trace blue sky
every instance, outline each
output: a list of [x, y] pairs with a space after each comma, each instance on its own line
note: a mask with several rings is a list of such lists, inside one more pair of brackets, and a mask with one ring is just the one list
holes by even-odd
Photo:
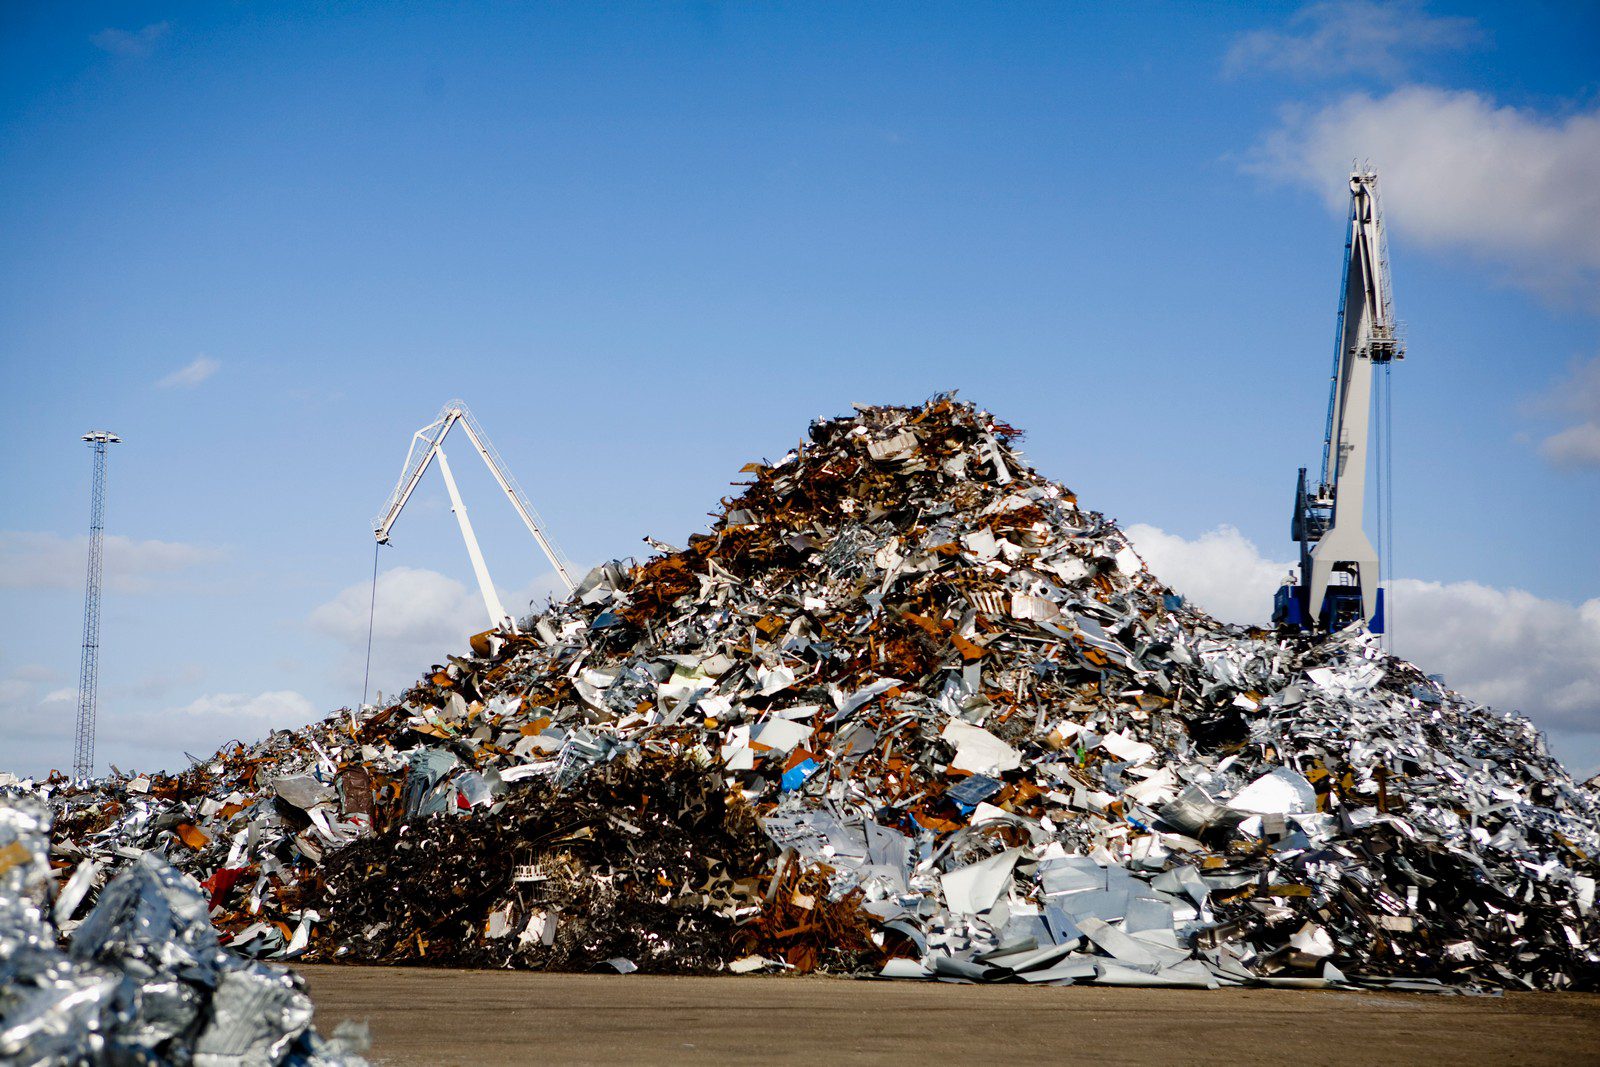
[[[0, 766], [35, 772], [70, 762], [90, 465], [80, 434], [103, 426], [124, 436], [111, 457], [99, 764], [156, 766], [359, 699], [373, 515], [391, 488], [411, 434], [453, 395], [470, 403], [568, 553], [584, 566], [699, 529], [746, 460], [783, 453], [814, 416], [956, 388], [1027, 431], [1032, 462], [1135, 531], [1155, 570], [1226, 618], [1261, 618], [1281, 567], [1294, 472], [1319, 456], [1350, 158], [1370, 158], [1383, 175], [1396, 297], [1411, 356], [1396, 372], [1396, 648], [1475, 695], [1530, 712], [1577, 771], [1600, 766], [1600, 186], [1600, 13], [1584, 5], [1337, 4], [1309, 5], [434, 5], [8, 4], [0, 17], [0, 364], [11, 399], [0, 532]], [[430, 475], [383, 554], [376, 681], [392, 690], [476, 628], [481, 610], [442, 487]], [[552, 586], [548, 568], [462, 442], [455, 465], [496, 580], [517, 603]]]

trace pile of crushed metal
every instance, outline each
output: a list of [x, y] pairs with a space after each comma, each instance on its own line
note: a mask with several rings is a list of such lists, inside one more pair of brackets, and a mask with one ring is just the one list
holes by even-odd
[[56, 866], [96, 882], [132, 847], [162, 852], [206, 886], [214, 920], [234, 949], [257, 956], [669, 972], [811, 969], [915, 978], [1208, 986], [1241, 982], [1592, 989], [1600, 983], [1595, 898], [1600, 802], [1562, 770], [1528, 721], [1472, 704], [1384, 651], [1360, 629], [1318, 640], [1226, 626], [1189, 607], [1151, 575], [1115, 525], [1021, 463], [1015, 430], [970, 405], [942, 396], [916, 408], [874, 407], [812, 425], [808, 440], [777, 462], [747, 465], [744, 489], [687, 548], [594, 569], [573, 596], [510, 633], [484, 633], [397, 702], [231, 748], [183, 774], [42, 785], [58, 809]]
[[[76, 912], [90, 885], [85, 875], [74, 878], [52, 895], [48, 807], [37, 798], [0, 792], [0, 1062], [11, 1064], [123, 1064], [190, 1063], [206, 1067], [243, 1063], [338, 1067], [365, 1063], [355, 1052], [366, 1045], [365, 1035], [342, 1026], [332, 1040], [322, 1040], [311, 1027], [313, 1008], [301, 982], [293, 974], [224, 950], [207, 915], [207, 901], [195, 884], [152, 852], [135, 852], [127, 866], [98, 894], [98, 903], [81, 923], [62, 918]], [[60, 946], [58, 924], [72, 934], [68, 949]]]

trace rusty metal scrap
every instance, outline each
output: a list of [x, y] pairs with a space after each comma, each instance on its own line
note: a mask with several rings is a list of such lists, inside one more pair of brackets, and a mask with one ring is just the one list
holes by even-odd
[[1227, 626], [1193, 609], [1150, 573], [1116, 525], [1026, 466], [1015, 429], [947, 395], [915, 407], [869, 407], [817, 423], [790, 454], [751, 465], [708, 531], [639, 563], [598, 566], [566, 601], [431, 668], [400, 701], [225, 749], [181, 775], [35, 784], [57, 809], [57, 853], [116, 866], [131, 849], [154, 849], [208, 885], [214, 922], [235, 949], [259, 956], [625, 970], [819, 970], [918, 978], [1211, 986], [1236, 983], [1564, 988], [1600, 985], [1595, 894], [1600, 798], [1570, 779], [1526, 720], [1477, 706], [1384, 651], [1360, 629], [1316, 639]]

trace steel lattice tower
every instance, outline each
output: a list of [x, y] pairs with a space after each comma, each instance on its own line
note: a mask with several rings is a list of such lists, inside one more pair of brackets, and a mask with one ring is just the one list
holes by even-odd
[[90, 445], [93, 456], [90, 529], [79, 689], [73, 774], [75, 779], [85, 779], [93, 775], [98, 675], [98, 655], [105, 491], [106, 456], [108, 444], [121, 442], [117, 435], [104, 431], [91, 431], [81, 438]]

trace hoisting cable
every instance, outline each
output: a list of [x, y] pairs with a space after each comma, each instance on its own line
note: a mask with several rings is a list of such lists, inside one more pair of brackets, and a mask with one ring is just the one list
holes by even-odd
[[367, 700], [375, 618], [375, 609], [376, 587], [378, 574], [379, 552], [382, 542], [374, 542], [374, 557], [370, 600], [369, 605], [369, 631], [368, 635], [361, 707], [365, 708]]
[[[1373, 402], [1375, 447], [1374, 464], [1374, 475], [1376, 483], [1375, 505], [1378, 558], [1378, 586], [1380, 590], [1384, 589], [1389, 573], [1389, 560], [1383, 549], [1385, 542], [1386, 525], [1384, 452], [1387, 446], [1384, 391], [1382, 380], [1376, 380], [1372, 398]], [[1380, 636], [1380, 644], [1387, 648], [1387, 632]], [[1375, 610], [1375, 606], [1369, 605], [1368, 610]]]
[[[1390, 586], [1395, 573], [1393, 554], [1394, 532], [1392, 456], [1393, 452], [1392, 425], [1392, 363], [1386, 363], [1382, 388], [1384, 395], [1384, 443], [1383, 460], [1385, 467], [1383, 482], [1384, 486], [1385, 528], [1387, 535], [1387, 544], [1380, 540]], [[1393, 649], [1393, 609], [1392, 596], [1386, 596], [1385, 627], [1385, 643], [1388, 648]]]

